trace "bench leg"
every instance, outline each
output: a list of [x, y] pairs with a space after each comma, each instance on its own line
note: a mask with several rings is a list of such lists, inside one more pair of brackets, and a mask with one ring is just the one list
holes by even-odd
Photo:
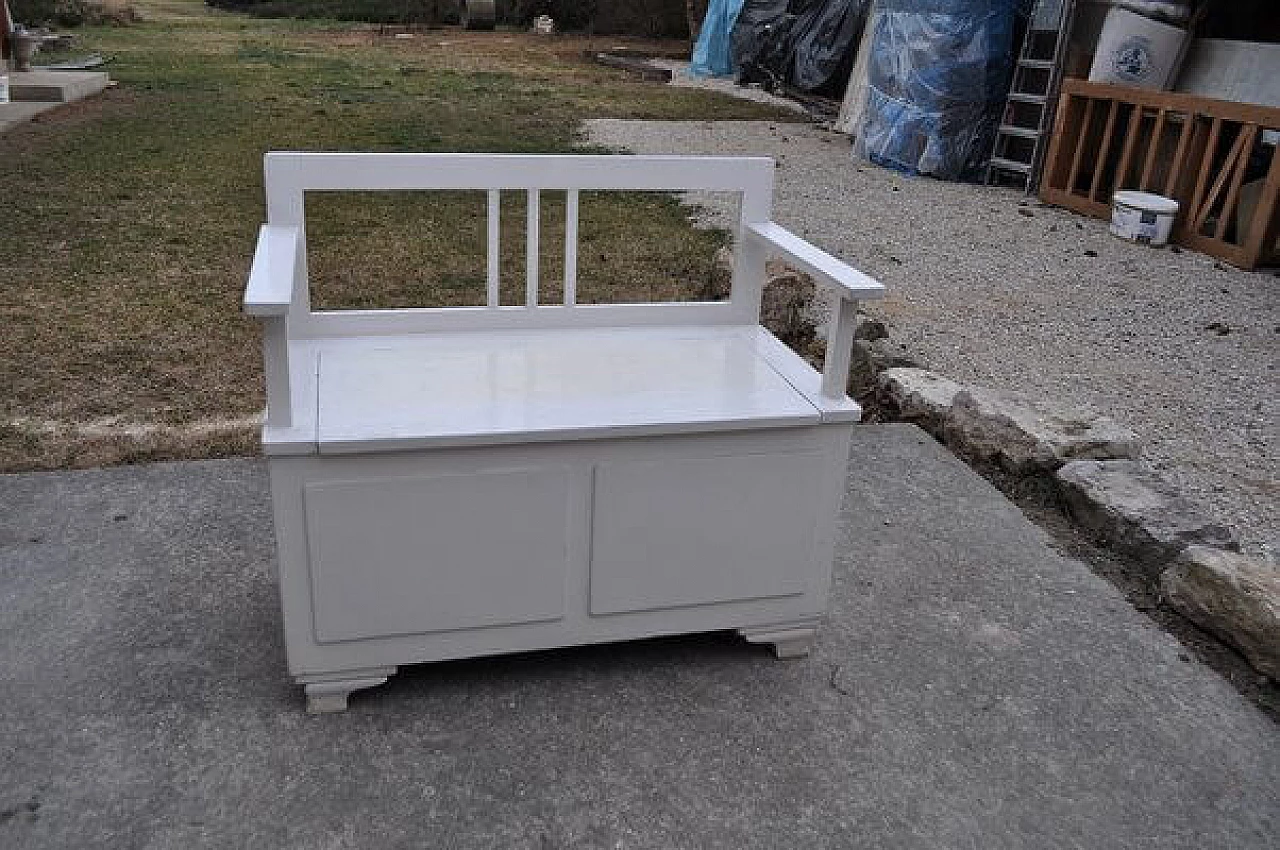
[[345, 671], [339, 673], [308, 675], [295, 677], [296, 682], [303, 685], [307, 699], [307, 712], [313, 714], [342, 712], [346, 710], [348, 697], [353, 691], [374, 687], [385, 683], [389, 677], [395, 673], [397, 668], [393, 666]]
[[817, 633], [818, 621], [812, 620], [758, 627], [741, 628], [737, 631], [743, 638], [752, 643], [763, 643], [772, 644], [776, 658], [785, 659], [803, 657], [810, 653]]

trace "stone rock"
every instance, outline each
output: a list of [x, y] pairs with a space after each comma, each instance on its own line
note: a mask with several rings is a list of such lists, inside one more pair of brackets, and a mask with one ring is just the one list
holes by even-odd
[[877, 380], [880, 396], [897, 414], [901, 419], [917, 423], [933, 433], [941, 433], [955, 398], [965, 387], [929, 370], [914, 368], [891, 368], [880, 373]]
[[1003, 393], [972, 386], [957, 393], [945, 426], [945, 440], [961, 454], [980, 460], [994, 460], [1007, 470], [1020, 474], [1055, 469], [1070, 460], [1082, 458], [1104, 459], [1137, 457], [1141, 449], [1139, 436], [1113, 420], [1085, 407], [1065, 406], [1019, 394]]
[[870, 341], [875, 340], [886, 339], [889, 335], [886, 327], [883, 322], [864, 316], [860, 316], [853, 337], [856, 340], [866, 340]]
[[872, 375], [894, 368], [913, 368], [919, 365], [908, 353], [905, 345], [891, 342], [888, 338], [878, 338], [876, 339], [855, 339], [853, 343], [853, 362], [856, 367]]
[[730, 297], [733, 271], [734, 253], [731, 247], [723, 246], [715, 254], [709, 274], [704, 286], [698, 296], [701, 300], [712, 301], [722, 301]]
[[1260, 562], [1240, 554], [1204, 546], [1189, 546], [1161, 577], [1161, 592], [1165, 600], [1188, 619], [1239, 649], [1255, 669], [1280, 683], [1280, 569], [1276, 565]]
[[783, 342], [794, 349], [802, 350], [814, 341], [816, 331], [812, 318], [812, 307], [816, 292], [816, 285], [808, 275], [785, 268], [770, 274], [763, 288], [761, 306], [761, 323]]
[[1235, 535], [1230, 529], [1206, 517], [1199, 508], [1144, 463], [1128, 460], [1081, 460], [1067, 463], [1056, 472], [1056, 479], [1067, 510], [1078, 525], [1102, 542], [1154, 569], [1165, 565], [1190, 544], [1207, 544], [1224, 547], [1237, 547]]

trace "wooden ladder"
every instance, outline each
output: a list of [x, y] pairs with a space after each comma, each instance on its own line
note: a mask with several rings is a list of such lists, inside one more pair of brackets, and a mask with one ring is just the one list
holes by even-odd
[[1044, 139], [1053, 123], [1053, 113], [1062, 77], [1062, 68], [1074, 18], [1075, 0], [1037, 0], [1029, 20], [1020, 54], [1015, 67], [1005, 109], [986, 174], [986, 184], [1013, 182], [1021, 185], [1029, 195], [1036, 190], [1045, 151]]

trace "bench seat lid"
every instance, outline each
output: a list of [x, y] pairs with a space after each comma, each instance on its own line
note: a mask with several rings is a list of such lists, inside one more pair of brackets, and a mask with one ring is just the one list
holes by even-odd
[[709, 329], [682, 330], [611, 329], [441, 334], [433, 337], [347, 340], [319, 348], [316, 357], [316, 444], [320, 453], [335, 454], [451, 446], [601, 438], [802, 425], [821, 421], [820, 411], [796, 389], [742, 335]]

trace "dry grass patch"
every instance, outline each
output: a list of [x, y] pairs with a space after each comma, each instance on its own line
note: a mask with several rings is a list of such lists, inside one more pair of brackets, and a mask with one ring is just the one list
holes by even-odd
[[[69, 107], [0, 137], [0, 194], [10, 201], [0, 220], [6, 279], [0, 302], [0, 470], [42, 469], [166, 457], [203, 457], [252, 451], [252, 432], [206, 434], [198, 423], [253, 415], [263, 403], [258, 327], [239, 313], [240, 295], [263, 211], [260, 156], [270, 149], [335, 150], [554, 152], [573, 150], [577, 122], [586, 117], [785, 118], [765, 107], [701, 92], [642, 83], [580, 59], [588, 39], [447, 31], [401, 40], [379, 37], [370, 27], [246, 18], [209, 10], [196, 0], [142, 0], [143, 23], [83, 30], [80, 48], [115, 56], [110, 72], [120, 85], [97, 100]], [[425, 197], [317, 199], [310, 218], [318, 304], [371, 306], [470, 303], [483, 288], [482, 250], [460, 236], [476, 232], [480, 207], [473, 199]], [[722, 234], [691, 229], [684, 210], [670, 197], [653, 195], [583, 202], [582, 300], [688, 298], [705, 287]], [[504, 236], [508, 299], [515, 304], [522, 289], [523, 215], [512, 207]], [[546, 301], [559, 297], [558, 200], [548, 192], [543, 246]]]

